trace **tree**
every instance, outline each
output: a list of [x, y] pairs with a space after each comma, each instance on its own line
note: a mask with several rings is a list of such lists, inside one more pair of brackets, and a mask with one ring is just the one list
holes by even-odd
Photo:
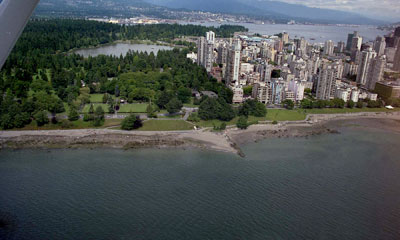
[[142, 123], [142, 119], [141, 121], [140, 116], [136, 116], [135, 114], [131, 114], [125, 118], [122, 123], [121, 128], [124, 130], [131, 130], [141, 128], [143, 124]]
[[288, 99], [287, 99], [282, 102], [282, 106], [286, 108], [287, 109], [292, 110], [294, 107], [294, 102], [292, 100]]
[[102, 107], [101, 106], [97, 106], [95, 111], [94, 114], [94, 126], [99, 127], [97, 126], [102, 126], [104, 123], [104, 111]]
[[248, 125], [247, 118], [246, 116], [240, 116], [237, 122], [237, 124], [236, 124], [239, 129], [247, 129]]
[[115, 113], [115, 107], [114, 100], [110, 94], [108, 97], [107, 104], [109, 105], [108, 108], [109, 111], [107, 111], [111, 114]]
[[147, 113], [147, 117], [150, 118], [156, 118], [157, 116], [154, 111], [153, 106], [152, 108], [152, 104], [149, 104], [147, 107], [146, 111]]
[[350, 108], [354, 108], [355, 104], [354, 101], [350, 100], [347, 102], [347, 107]]
[[156, 103], [161, 109], [165, 109], [167, 104], [168, 104], [170, 100], [174, 97], [174, 94], [172, 92], [164, 90], [165, 91], [162, 91], [158, 98], [157, 97]]
[[71, 105], [68, 113], [68, 120], [71, 121], [77, 121], [79, 118], [80, 117], [75, 106]]
[[106, 93], [104, 93], [102, 98], [102, 102], [105, 103], [107, 103], [108, 99], [108, 94]]
[[51, 101], [48, 106], [48, 109], [47, 109], [53, 116], [54, 118], [57, 113], [61, 113], [65, 111], [64, 105], [62, 101], [62, 100], [57, 97], [51, 97], [50, 100]]
[[218, 119], [224, 121], [229, 121], [235, 117], [235, 113], [230, 105], [222, 98], [215, 99], [213, 98], [205, 98], [202, 102], [199, 107], [198, 115], [201, 119], [206, 120]]
[[11, 115], [7, 113], [0, 115], [0, 124], [1, 128], [5, 130], [6, 129], [10, 129], [14, 128], [14, 124], [13, 119]]
[[332, 103], [333, 107], [338, 108], [343, 108], [345, 107], [345, 103], [343, 99], [336, 98], [332, 100]]
[[244, 95], [248, 96], [252, 95], [252, 91], [253, 87], [251, 85], [249, 86], [243, 87], [243, 89]]
[[271, 76], [273, 78], [279, 78], [281, 75], [281, 70], [279, 69], [274, 69], [273, 71], [272, 69]]
[[192, 93], [191, 90], [191, 89], [184, 87], [180, 87], [177, 92], [177, 96], [180, 101], [184, 103], [189, 103], [191, 98]]
[[300, 104], [301, 108], [306, 109], [312, 109], [313, 107], [313, 102], [311, 100], [307, 99], [302, 99], [304, 100], [301, 100]]
[[362, 101], [358, 101], [356, 107], [359, 108], [363, 108], [364, 106], [363, 102]]
[[182, 102], [176, 98], [172, 98], [168, 103], [166, 106], [167, 111], [171, 114], [179, 112], [183, 106]]
[[239, 109], [239, 115], [248, 116], [250, 115], [258, 117], [265, 117], [267, 110], [264, 104], [259, 102], [258, 101], [253, 99], [248, 99], [250, 100], [246, 100]]
[[35, 120], [36, 120], [37, 126], [42, 126], [49, 123], [49, 119], [47, 115], [47, 112], [45, 111], [41, 111], [37, 112], [34, 116]]

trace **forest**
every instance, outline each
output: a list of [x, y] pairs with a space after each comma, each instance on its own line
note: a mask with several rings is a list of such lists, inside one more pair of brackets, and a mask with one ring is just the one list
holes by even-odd
[[172, 40], [181, 36], [202, 36], [209, 30], [215, 31], [218, 37], [230, 37], [237, 31], [244, 31], [244, 27], [236, 26], [222, 26], [218, 28], [189, 25], [170, 25], [166, 24], [125, 26], [81, 20], [55, 19], [49, 20], [30, 20], [0, 73], [0, 128], [6, 129], [22, 127], [34, 120], [39, 124], [46, 124], [47, 114], [53, 122], [57, 122], [57, 114], [67, 111], [72, 112], [77, 109], [81, 109], [86, 104], [90, 102], [89, 94], [98, 93], [105, 93], [125, 99], [129, 102], [138, 101], [154, 101], [159, 108], [165, 108], [170, 100], [187, 101], [187, 96], [193, 90], [206, 90], [216, 92], [226, 103], [230, 103], [232, 98], [231, 90], [207, 75], [206, 71], [185, 57], [189, 49], [175, 49], [171, 51], [160, 51], [156, 56], [152, 53], [129, 52], [126, 56], [102, 56], [85, 58], [67, 51], [73, 49], [111, 43], [117, 40]]

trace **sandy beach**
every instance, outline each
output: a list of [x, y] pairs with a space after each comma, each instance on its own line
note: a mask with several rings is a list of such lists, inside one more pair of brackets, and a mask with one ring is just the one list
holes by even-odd
[[187, 147], [193, 147], [237, 154], [244, 156], [240, 149], [240, 145], [261, 140], [266, 138], [275, 137], [279, 138], [286, 137], [305, 137], [323, 134], [337, 134], [347, 127], [358, 127], [375, 128], [400, 133], [400, 112], [392, 112], [390, 113], [367, 113], [345, 114], [329, 114], [309, 115], [305, 121], [289, 122], [282, 122], [276, 125], [270, 124], [261, 124], [253, 125], [245, 130], [241, 130], [234, 127], [228, 129], [223, 132], [213, 132], [208, 129], [185, 131], [156, 132], [152, 131], [128, 131], [105, 129], [60, 130], [26, 131], [0, 131], [0, 149], [41, 148], [93, 148], [104, 147], [126, 149], [142, 148]]

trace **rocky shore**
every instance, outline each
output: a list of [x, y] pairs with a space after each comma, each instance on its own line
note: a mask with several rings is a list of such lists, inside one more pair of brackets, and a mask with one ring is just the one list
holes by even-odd
[[242, 130], [235, 128], [230, 128], [223, 132], [213, 132], [208, 129], [187, 131], [160, 132], [128, 131], [105, 129], [61, 130], [31, 131], [0, 131], [0, 149], [45, 148], [115, 148], [124, 149], [177, 147], [182, 148], [191, 147], [233, 153], [245, 157], [239, 146], [243, 144], [255, 142], [268, 138], [307, 137], [316, 135], [327, 134], [337, 134], [349, 127], [355, 127], [374, 128], [400, 133], [400, 113], [395, 113], [332, 114], [330, 115], [314, 115], [308, 116], [306, 121], [296, 122], [283, 122], [275, 125], [271, 124], [259, 124], [250, 126], [247, 130]]

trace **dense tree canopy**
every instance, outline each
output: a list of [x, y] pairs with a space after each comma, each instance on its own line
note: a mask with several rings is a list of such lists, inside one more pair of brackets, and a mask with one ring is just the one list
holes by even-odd
[[[45, 111], [52, 114], [54, 120], [57, 113], [65, 112], [64, 104], [68, 104], [79, 111], [86, 104], [90, 102], [89, 93], [113, 94], [130, 102], [146, 102], [153, 101], [161, 108], [165, 108], [172, 98], [176, 98], [185, 103], [189, 103], [192, 89], [201, 91], [206, 90], [215, 92], [228, 103], [232, 102], [233, 92], [223, 84], [208, 76], [205, 69], [195, 64], [185, 57], [189, 49], [175, 49], [171, 51], [159, 51], [157, 55], [151, 53], [129, 52], [124, 56], [101, 56], [85, 58], [67, 51], [72, 49], [98, 45], [112, 42], [116, 40], [127, 40], [142, 39], [169, 41], [177, 37], [187, 35], [196, 36], [205, 35], [206, 31], [212, 30], [222, 37], [227, 37], [236, 31], [242, 31], [243, 27], [233, 26], [222, 26], [218, 28], [188, 25], [168, 25], [170, 24], [124, 26], [81, 20], [34, 20], [30, 21], [0, 73], [1, 109], [0, 127], [4, 129], [22, 127], [31, 121], [37, 113]], [[95, 116], [95, 109], [84, 115], [84, 121], [95, 121], [97, 126], [104, 121]], [[115, 103], [106, 96], [104, 100], [109, 106], [110, 112], [114, 111]], [[70, 114], [72, 119], [76, 119], [76, 112], [71, 109]]]

